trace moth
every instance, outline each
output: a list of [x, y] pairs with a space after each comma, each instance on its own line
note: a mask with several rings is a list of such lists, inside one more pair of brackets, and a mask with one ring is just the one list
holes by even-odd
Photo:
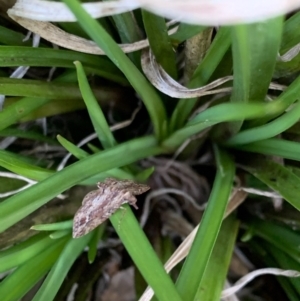
[[82, 205], [75, 214], [73, 224], [73, 238], [78, 238], [90, 232], [106, 220], [118, 209], [122, 206], [122, 204], [128, 203], [138, 210], [138, 208], [136, 204], [137, 200], [135, 196], [143, 193], [150, 189], [150, 187], [146, 185], [137, 183], [130, 180], [119, 180], [112, 178], [108, 178], [103, 182], [98, 182], [97, 185], [98, 189], [90, 192], [85, 196], [82, 202]]

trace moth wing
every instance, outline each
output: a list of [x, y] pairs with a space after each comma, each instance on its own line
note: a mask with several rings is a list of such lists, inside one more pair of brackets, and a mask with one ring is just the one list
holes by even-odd
[[80, 237], [90, 232], [106, 220], [113, 212], [110, 204], [108, 198], [104, 198], [101, 194], [91, 191], [84, 199], [82, 205], [76, 213], [74, 217], [73, 224], [73, 237], [75, 238]]
[[98, 192], [98, 190], [94, 190], [94, 191], [89, 192], [84, 198], [82, 202], [82, 205], [84, 205], [88, 202], [95, 198], [97, 196]]

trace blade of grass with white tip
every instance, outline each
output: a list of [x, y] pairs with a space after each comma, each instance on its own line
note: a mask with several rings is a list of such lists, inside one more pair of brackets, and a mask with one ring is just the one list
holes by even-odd
[[232, 158], [223, 150], [219, 150], [216, 145], [214, 147], [217, 165], [217, 171], [210, 197], [194, 241], [189, 253], [184, 263], [176, 284], [178, 290], [181, 296], [186, 300], [194, 300], [200, 283], [201, 283], [204, 274], [222, 223], [223, 218], [232, 187], [235, 174], [235, 167]]
[[106, 54], [125, 75], [132, 86], [141, 97], [147, 109], [153, 124], [156, 137], [160, 140], [167, 133], [163, 133], [163, 124], [166, 120], [166, 113], [161, 100], [154, 89], [140, 72], [101, 26], [98, 22], [91, 17], [81, 6], [77, 0], [64, 0], [64, 2], [70, 9], [77, 18], [79, 23], [94, 41], [104, 50]]
[[79, 86], [84, 100], [88, 110], [89, 115], [93, 124], [95, 130], [98, 135], [98, 137], [104, 148], [108, 148], [112, 147], [117, 144], [112, 133], [103, 113], [90, 87], [83, 69], [82, 64], [78, 61], [76, 61], [75, 64], [77, 72]]

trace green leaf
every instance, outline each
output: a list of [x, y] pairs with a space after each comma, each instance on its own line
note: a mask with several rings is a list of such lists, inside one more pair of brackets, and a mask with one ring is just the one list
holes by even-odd
[[299, 155], [300, 151], [300, 143], [292, 141], [289, 141], [281, 139], [276, 139], [272, 138], [274, 139], [268, 139], [252, 143], [245, 145], [240, 145], [233, 147], [244, 151], [268, 155], [279, 156], [283, 158], [299, 161], [300, 159]]
[[23, 242], [20, 243], [3, 251], [0, 251], [0, 271], [1, 273], [9, 270], [20, 265], [25, 263], [25, 262], [39, 254], [43, 251], [51, 246], [53, 241], [47, 236], [43, 233], [44, 234], [39, 234], [32, 237]]
[[184, 23], [180, 23], [179, 27], [177, 31], [171, 35], [170, 34], [170, 38], [174, 44], [179, 44], [196, 35], [202, 32], [206, 27], [201, 25], [196, 25]]
[[60, 255], [58, 259], [55, 263], [42, 285], [32, 300], [33, 301], [52, 301], [54, 298], [69, 270], [76, 259], [83, 250], [91, 238], [91, 234], [82, 237], [78, 239], [71, 239], [66, 245]]
[[72, 229], [73, 224], [73, 220], [70, 220], [66, 221], [60, 222], [48, 224], [43, 224], [35, 225], [31, 227], [32, 230], [43, 231], [48, 231], [65, 230]]
[[91, 74], [95, 74], [119, 83], [124, 84], [128, 83], [126, 79], [116, 66], [105, 57], [86, 54], [74, 51], [49, 48], [42, 48], [7, 46], [1, 46], [0, 51], [0, 67], [36, 66], [37, 67], [61, 67], [74, 69], [74, 65], [73, 62], [77, 60], [82, 62], [85, 66], [88, 73]]
[[89, 242], [88, 247], [89, 245], [88, 252], [88, 260], [90, 264], [93, 263], [96, 257], [98, 250], [98, 245], [99, 241], [103, 235], [106, 228], [107, 224], [108, 223], [104, 222], [91, 233], [93, 233], [92, 236], [91, 240]]
[[57, 139], [62, 146], [69, 152], [78, 159], [81, 159], [86, 157], [89, 156], [89, 153], [78, 147], [60, 135], [57, 135]]
[[252, 217], [250, 222], [247, 223], [247, 227], [250, 227], [254, 234], [259, 237], [264, 239], [269, 243], [275, 246], [286, 254], [287, 254], [299, 263], [300, 263], [300, 249], [299, 251], [300, 238], [299, 233], [275, 223], [271, 222], [265, 220], [263, 221], [257, 218]]
[[151, 49], [153, 52], [156, 60], [162, 67], [172, 78], [177, 79], [177, 73], [175, 57], [175, 53], [172, 48], [172, 44], [168, 35], [166, 23], [164, 18], [153, 14], [150, 12], [143, 10], [142, 9], [142, 13], [145, 30], [148, 38]]
[[115, 140], [101, 108], [98, 103], [93, 94], [86, 77], [82, 65], [79, 61], [76, 61], [75, 64], [77, 72], [79, 85], [81, 92], [89, 113], [92, 122], [95, 130], [98, 135], [98, 137], [104, 148], [109, 148], [117, 144]]
[[273, 137], [282, 133], [289, 128], [295, 124], [299, 120], [300, 116], [300, 100], [293, 108], [281, 116], [274, 120], [264, 125], [249, 129], [238, 133], [227, 141], [225, 145], [236, 145], [245, 144]]
[[52, 171], [48, 169], [36, 166], [32, 164], [27, 163], [22, 159], [18, 158], [18, 155], [13, 154], [4, 150], [0, 150], [0, 165], [8, 170], [33, 180], [40, 181], [45, 179], [50, 176], [54, 174], [55, 171]]
[[300, 201], [299, 197], [300, 191], [300, 178], [291, 171], [285, 167], [271, 160], [266, 159], [262, 157], [249, 156], [242, 158], [242, 168], [249, 172], [264, 183], [277, 192], [287, 201], [293, 206], [300, 211]]
[[165, 134], [163, 131], [163, 124], [166, 119], [166, 113], [161, 100], [154, 89], [140, 72], [112, 39], [109, 34], [105, 31], [99, 23], [95, 20], [85, 11], [77, 0], [63, 0], [76, 17], [79, 23], [82, 27], [97, 44], [103, 49], [106, 54], [125, 75], [132, 86], [141, 97], [148, 111], [151, 118], [156, 136], [160, 140]]
[[20, 138], [29, 139], [37, 141], [45, 142], [51, 145], [58, 145], [57, 141], [40, 133], [36, 131], [27, 130], [23, 130], [16, 128], [7, 128], [5, 129], [0, 131], [0, 137], [16, 137]]
[[0, 130], [3, 130], [13, 124], [20, 120], [23, 117], [27, 115], [34, 110], [42, 106], [51, 100], [44, 98], [37, 98], [25, 97], [27, 98], [22, 98], [22, 99], [7, 107], [2, 111], [0, 111]]
[[216, 146], [214, 147], [217, 165], [217, 172], [211, 193], [202, 219], [191, 249], [184, 263], [176, 284], [178, 291], [184, 300], [194, 300], [196, 294], [199, 286], [202, 280], [210, 257], [219, 232], [232, 188], [235, 172], [235, 167], [231, 157], [224, 151], [219, 150]]
[[[283, 23], [283, 17], [277, 17], [279, 18], [270, 19], [264, 22], [244, 25], [240, 25], [232, 27], [233, 41], [232, 45], [233, 59], [233, 73], [234, 77], [233, 84], [233, 90], [231, 98], [231, 102], [263, 101], [266, 95], [274, 70], [278, 51], [280, 46]], [[237, 123], [234, 123], [229, 126], [231, 132], [234, 133], [238, 132], [242, 124], [241, 121]]]
[[35, 256], [19, 267], [11, 274], [4, 279], [0, 284], [0, 291], [1, 301], [19, 301], [21, 297], [25, 295], [40, 279], [42, 279], [51, 267], [56, 261], [67, 240], [65, 239], [60, 239], [62, 240], [53, 241], [51, 246]]
[[[268, 253], [270, 253], [272, 257], [276, 260], [278, 266], [282, 269], [287, 269], [300, 271], [300, 265], [299, 261], [297, 261], [290, 257], [288, 253], [283, 252], [279, 249], [270, 244], [264, 243], [263, 245], [266, 249]], [[298, 278], [289, 277], [288, 279], [290, 283], [291, 283], [295, 290], [298, 294], [298, 299], [296, 300], [299, 300], [300, 294], [300, 279]]]
[[144, 278], [154, 291], [157, 298], [161, 301], [171, 301], [187, 300], [185, 299], [181, 299], [170, 276], [166, 272], [161, 261], [155, 253], [151, 245], [132, 212], [128, 204], [122, 205], [123, 209], [115, 212], [110, 218], [111, 221], [118, 235], [140, 272]]
[[[229, 47], [231, 42], [230, 36], [230, 32], [228, 28], [221, 28], [216, 35], [203, 60], [195, 71], [191, 80], [187, 87], [191, 88], [195, 88], [200, 87], [206, 84], [219, 64]], [[171, 119], [171, 130], [180, 129], [184, 124], [191, 113], [196, 103], [197, 97], [192, 99], [181, 99], [178, 103], [174, 112]]]
[[210, 258], [202, 280], [198, 289], [195, 300], [199, 300], [220, 301], [221, 293], [224, 287], [229, 266], [233, 252], [237, 236], [239, 223], [235, 218], [231, 216], [224, 220], [212, 253]]
[[186, 126], [176, 131], [165, 140], [162, 144], [166, 148], [171, 150], [176, 148], [180, 146], [183, 142], [193, 135], [194, 135], [209, 127], [222, 122], [233, 121], [237, 121], [247, 119], [252, 119], [261, 117], [271, 115], [279, 111], [282, 111], [283, 105], [280, 101], [276, 101], [269, 103], [265, 104], [261, 103], [226, 103], [218, 105], [211, 107], [200, 113], [198, 115], [188, 122]]

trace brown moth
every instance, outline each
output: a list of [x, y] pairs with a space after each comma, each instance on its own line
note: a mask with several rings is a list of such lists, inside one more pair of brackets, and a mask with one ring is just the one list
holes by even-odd
[[120, 208], [122, 204], [128, 203], [138, 210], [138, 208], [136, 204], [137, 200], [134, 196], [144, 193], [151, 188], [147, 185], [136, 183], [130, 180], [119, 180], [112, 178], [108, 178], [103, 182], [98, 182], [97, 184], [98, 190], [90, 191], [84, 198], [81, 206], [74, 216], [73, 229], [73, 238], [78, 238], [90, 232], [111, 216], [116, 210]]

